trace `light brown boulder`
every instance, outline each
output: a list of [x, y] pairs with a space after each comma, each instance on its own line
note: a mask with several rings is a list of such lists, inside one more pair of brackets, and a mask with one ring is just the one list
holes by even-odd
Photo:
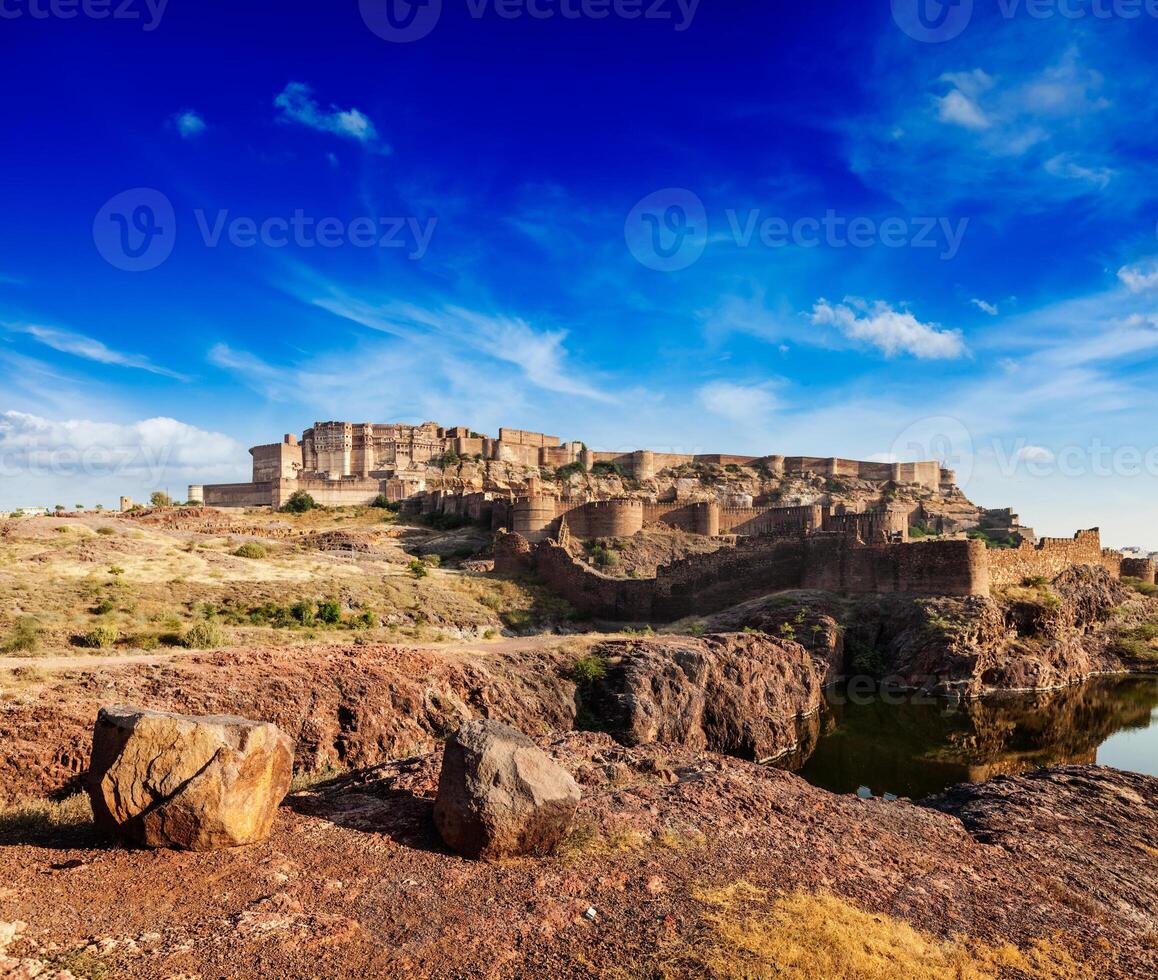
[[276, 811], [291, 785], [294, 742], [275, 725], [226, 716], [196, 717], [117, 706], [101, 708], [95, 725], [87, 788], [98, 828], [134, 844], [199, 851], [232, 847], [260, 841], [268, 837]]
[[543, 856], [551, 853], [569, 830], [582, 793], [573, 778], [525, 735], [497, 721], [482, 720], [465, 723], [446, 743], [433, 819], [442, 838], [450, 848], [467, 857], [488, 860], [521, 855]]

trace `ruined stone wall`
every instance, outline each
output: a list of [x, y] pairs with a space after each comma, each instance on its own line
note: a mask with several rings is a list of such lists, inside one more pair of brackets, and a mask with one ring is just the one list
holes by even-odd
[[203, 497], [205, 505], [209, 507], [230, 508], [268, 507], [272, 505], [274, 497], [274, 481], [241, 484], [207, 485], [203, 487]]
[[534, 571], [547, 587], [567, 600], [574, 608], [588, 615], [624, 622], [645, 622], [651, 619], [655, 580], [615, 579], [601, 574], [575, 558], [559, 542], [548, 540], [537, 546], [533, 557]]
[[1020, 585], [1028, 579], [1039, 578], [1053, 579], [1073, 565], [1104, 566], [1113, 574], [1120, 574], [1120, 569], [1109, 555], [1104, 556], [1098, 529], [1077, 532], [1073, 539], [1055, 538], [1042, 538], [1036, 545], [1024, 542], [1016, 549], [989, 549], [988, 558], [992, 587], [1003, 587]]
[[922, 595], [989, 595], [990, 587], [985, 544], [979, 541], [958, 540], [858, 546], [842, 534], [814, 536], [806, 540], [806, 556], [802, 587], [836, 591], [867, 593]]
[[1122, 577], [1136, 578], [1147, 584], [1156, 584], [1156, 566], [1154, 561], [1150, 559], [1124, 558], [1121, 562], [1120, 572]]

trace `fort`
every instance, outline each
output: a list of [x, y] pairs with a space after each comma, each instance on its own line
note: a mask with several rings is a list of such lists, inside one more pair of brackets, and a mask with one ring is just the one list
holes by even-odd
[[317, 422], [299, 437], [287, 433], [281, 442], [252, 447], [252, 481], [243, 484], [191, 485], [189, 499], [220, 508], [281, 507], [292, 493], [303, 489], [325, 506], [366, 505], [382, 495], [394, 503], [409, 500], [425, 492], [432, 475], [441, 475], [449, 462], [464, 460], [501, 463], [537, 470], [551, 470], [574, 465], [587, 471], [612, 470], [638, 482], [653, 479], [662, 472], [688, 466], [748, 467], [772, 477], [815, 475], [829, 479], [852, 479], [919, 486], [934, 492], [954, 484], [956, 476], [937, 462], [891, 463], [858, 461], [839, 458], [660, 453], [647, 450], [624, 452], [594, 452], [578, 441], [564, 442], [554, 435], [500, 427], [497, 439], [482, 435], [466, 427], [443, 427], [431, 421], [420, 425], [335, 422]]
[[[664, 621], [717, 610], [746, 599], [784, 589], [819, 589], [849, 593], [976, 596], [1042, 579], [1051, 580], [1073, 566], [1100, 566], [1113, 575], [1155, 583], [1155, 563], [1102, 548], [1099, 530], [1080, 531], [1072, 538], [1036, 538], [1011, 509], [985, 510], [969, 503], [955, 486], [955, 474], [938, 462], [890, 463], [807, 456], [600, 452], [541, 433], [501, 427], [497, 439], [460, 426], [318, 422], [300, 436], [252, 448], [252, 481], [246, 484], [190, 486], [190, 498], [218, 508], [282, 507], [294, 492], [304, 491], [325, 507], [383, 503], [423, 514], [482, 524], [495, 532], [495, 571], [500, 574], [532, 573], [583, 613], [613, 620]], [[652, 527], [713, 539], [716, 549], [660, 565], [652, 578], [624, 578], [606, 574], [585, 562], [580, 542], [625, 541]], [[783, 495], [795, 480], [795, 500]]]
[[[978, 537], [910, 542], [865, 541], [854, 531], [764, 535], [741, 539], [712, 553], [696, 555], [659, 568], [653, 579], [617, 579], [592, 568], [573, 553], [568, 526], [564, 520], [557, 535], [533, 545], [518, 532], [499, 532], [495, 545], [495, 571], [503, 575], [533, 574], [584, 614], [618, 621], [663, 622], [717, 611], [758, 596], [790, 589], [817, 589], [841, 593], [970, 596], [990, 596], [992, 589], [1054, 578], [1072, 566], [1102, 567], [1117, 579], [1124, 573], [1120, 552], [1102, 548], [1099, 529], [1080, 531], [1071, 539], [1046, 539], [1014, 549], [990, 548]], [[1145, 581], [1154, 581], [1155, 562], [1140, 559], [1126, 570]]]

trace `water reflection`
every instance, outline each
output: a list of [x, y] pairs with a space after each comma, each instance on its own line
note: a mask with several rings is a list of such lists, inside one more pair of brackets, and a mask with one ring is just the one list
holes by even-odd
[[955, 783], [983, 781], [1004, 774], [1015, 774], [1043, 766], [1098, 762], [1158, 775], [1158, 678], [1096, 678], [1080, 686], [1055, 692], [1005, 696], [973, 702], [929, 702], [923, 698], [849, 699], [839, 687], [830, 693], [827, 710], [803, 722], [798, 752], [776, 764], [795, 771], [814, 784], [835, 792], [850, 793], [867, 788], [874, 796], [895, 795], [916, 798], [934, 794]]

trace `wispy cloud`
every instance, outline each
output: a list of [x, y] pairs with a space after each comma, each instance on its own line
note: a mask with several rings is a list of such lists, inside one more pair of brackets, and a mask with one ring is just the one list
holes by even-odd
[[298, 125], [351, 140], [382, 153], [390, 153], [390, 148], [380, 142], [378, 131], [367, 115], [356, 108], [342, 109], [335, 105], [325, 108], [317, 101], [310, 86], [299, 82], [290, 82], [274, 101], [274, 105], [279, 111], [279, 120], [285, 123]]
[[183, 139], [192, 140], [203, 134], [207, 127], [205, 120], [194, 110], [188, 109], [173, 115], [171, 122]]
[[1118, 278], [1127, 288], [1131, 293], [1139, 293], [1148, 291], [1158, 288], [1158, 257], [1154, 257], [1120, 267], [1117, 274]]
[[140, 370], [182, 381], [189, 381], [187, 376], [154, 364], [146, 357], [142, 355], [121, 352], [110, 348], [100, 340], [67, 330], [55, 327], [23, 323], [2, 323], [3, 327], [12, 332], [28, 336], [45, 346], [62, 353], [98, 363]]
[[996, 305], [979, 298], [973, 298], [970, 302], [975, 306], [990, 316], [995, 316], [999, 315], [999, 309]]
[[936, 324], [920, 322], [910, 311], [893, 309], [888, 303], [880, 301], [870, 304], [855, 298], [846, 298], [843, 304], [833, 305], [823, 298], [816, 303], [810, 316], [813, 325], [834, 327], [850, 340], [871, 345], [890, 357], [900, 354], [908, 354], [920, 359], [952, 359], [966, 356], [967, 348], [960, 330], [945, 330]]
[[716, 380], [700, 387], [697, 392], [698, 401], [708, 411], [741, 426], [758, 426], [766, 422], [768, 417], [781, 405], [771, 382], [748, 385]]

